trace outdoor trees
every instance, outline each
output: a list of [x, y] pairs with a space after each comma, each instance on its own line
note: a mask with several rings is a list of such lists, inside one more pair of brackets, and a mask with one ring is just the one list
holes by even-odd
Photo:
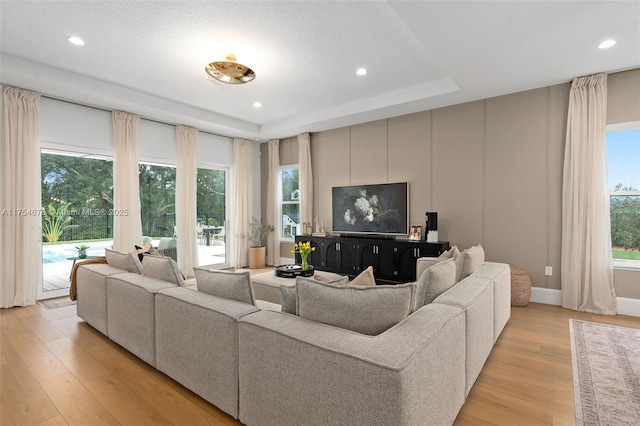
[[225, 197], [226, 190], [225, 171], [206, 169], [198, 169], [197, 176], [197, 217], [203, 224], [213, 226], [221, 226], [224, 224], [225, 212]]
[[[634, 195], [613, 195], [611, 198], [610, 208], [611, 216], [611, 228], [612, 246], [619, 247], [626, 249], [640, 249], [640, 196]], [[615, 189], [615, 192], [626, 191], [637, 191], [636, 189], [628, 188], [618, 184]]]
[[173, 232], [173, 227], [175, 224], [175, 199], [176, 177], [176, 168], [174, 167], [152, 165], [140, 163], [139, 166], [139, 181], [140, 197], [141, 215], [143, 234], [154, 237], [171, 236]]

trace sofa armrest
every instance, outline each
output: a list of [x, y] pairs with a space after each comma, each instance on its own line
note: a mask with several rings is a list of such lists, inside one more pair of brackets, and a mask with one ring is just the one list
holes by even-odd
[[437, 257], [422, 257], [417, 259], [416, 264], [416, 279], [419, 279], [424, 271], [428, 268], [438, 263], [439, 261]]
[[424, 424], [452, 424], [464, 400], [464, 351], [465, 320], [463, 311], [456, 307], [434, 304], [425, 306], [400, 323], [378, 336], [369, 336], [311, 321], [289, 314], [265, 311], [246, 316], [239, 321], [240, 420], [247, 425], [271, 425], [294, 424], [303, 417], [307, 425], [360, 425], [383, 424], [407, 425]]

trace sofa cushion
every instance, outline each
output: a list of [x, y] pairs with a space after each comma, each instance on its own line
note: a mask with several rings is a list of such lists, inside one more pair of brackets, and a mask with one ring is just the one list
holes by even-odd
[[484, 264], [485, 258], [484, 250], [481, 244], [464, 250], [455, 260], [456, 268], [456, 282], [458, 282], [470, 275]]
[[430, 303], [440, 295], [452, 287], [456, 284], [456, 267], [454, 259], [450, 258], [426, 269], [418, 281], [418, 286], [423, 288], [421, 297], [418, 295], [417, 308]]
[[108, 264], [113, 267], [125, 270], [128, 272], [142, 274], [142, 265], [138, 258], [136, 254], [132, 253], [125, 253], [109, 249], [105, 249], [105, 256]]
[[416, 284], [412, 283], [400, 285], [367, 287], [355, 286], [340, 286], [324, 283], [316, 283], [305, 280], [299, 279], [296, 284], [298, 315], [303, 318], [368, 335], [378, 335], [408, 317], [413, 310], [416, 290]]
[[149, 255], [144, 255], [144, 275], [153, 278], [165, 281], [184, 288], [186, 284], [177, 263], [172, 259], [168, 257]]
[[250, 281], [250, 276], [249, 272], [234, 272], [201, 268], [194, 268], [197, 286], [198, 291], [204, 292], [222, 298], [230, 299], [249, 304], [255, 305], [255, 299], [252, 287]]
[[373, 272], [373, 267], [369, 266], [352, 280], [347, 285], [364, 286], [375, 286], [376, 284]]
[[[295, 285], [284, 285], [280, 286], [280, 290], [282, 311], [291, 314], [297, 315], [297, 303], [296, 286]], [[347, 285], [349, 277], [343, 276], [333, 279], [328, 279], [327, 277], [317, 276], [314, 275], [314, 278], [300, 277], [296, 277], [296, 282], [299, 280], [306, 280], [310, 282], [323, 282], [336, 285]]]

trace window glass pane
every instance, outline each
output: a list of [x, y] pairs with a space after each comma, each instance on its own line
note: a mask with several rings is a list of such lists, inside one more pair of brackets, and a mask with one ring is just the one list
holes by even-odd
[[197, 216], [198, 220], [202, 225], [217, 226], [222, 226], [225, 221], [226, 180], [225, 171], [220, 170], [198, 169], [197, 181]]
[[623, 259], [640, 260], [640, 129], [613, 131], [607, 133], [607, 137], [609, 168], [609, 188], [611, 192], [610, 207], [612, 250], [614, 259]]
[[282, 204], [282, 229], [281, 238], [293, 238], [297, 233], [298, 228], [299, 224], [299, 204], [295, 203], [289, 204]]
[[174, 235], [175, 217], [175, 199], [176, 167], [171, 167], [146, 164], [139, 164], [139, 182], [142, 228], [143, 236], [151, 237], [154, 240], [158, 240], [163, 237], [171, 237]]
[[282, 195], [283, 201], [299, 201], [299, 168], [291, 168], [289, 169], [282, 169]]
[[[109, 209], [113, 209], [113, 184], [112, 177], [113, 163], [109, 161], [73, 156], [42, 153], [41, 158], [41, 179], [42, 207], [51, 215], [43, 215], [44, 237], [45, 242], [88, 240], [112, 238], [113, 234], [113, 218], [108, 214]], [[58, 223], [55, 218], [56, 213], [64, 223], [60, 226], [48, 226]], [[47, 224], [46, 216], [51, 216]]]
[[199, 168], [197, 172], [197, 210], [198, 264], [202, 266], [222, 267], [227, 264], [226, 255], [227, 230], [225, 221], [226, 215], [226, 172], [222, 170], [207, 169]]

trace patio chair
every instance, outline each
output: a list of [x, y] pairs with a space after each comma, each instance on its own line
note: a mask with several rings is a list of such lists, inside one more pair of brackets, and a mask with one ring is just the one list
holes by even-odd
[[174, 238], [161, 238], [158, 246], [157, 250], [161, 255], [170, 257], [175, 261], [177, 261], [177, 240]]
[[223, 226], [220, 230], [219, 232], [213, 234], [213, 239], [219, 241], [224, 241], [225, 233], [225, 227]]

